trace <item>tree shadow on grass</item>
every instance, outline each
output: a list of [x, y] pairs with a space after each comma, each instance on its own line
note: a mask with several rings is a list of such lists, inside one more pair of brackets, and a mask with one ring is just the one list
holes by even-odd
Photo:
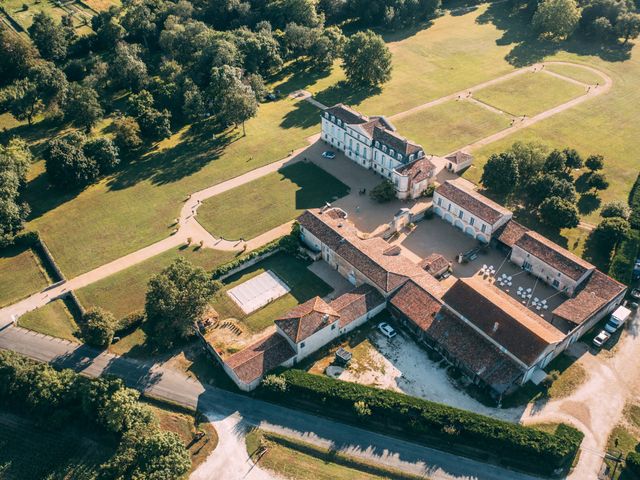
[[275, 75], [268, 79], [274, 85], [274, 89], [278, 90], [280, 94], [285, 96], [314, 84], [320, 79], [325, 78], [331, 74], [331, 68], [322, 69], [315, 66], [307, 61], [300, 60], [295, 62], [290, 63]]
[[339, 198], [346, 196], [350, 191], [349, 187], [321, 168], [312, 163], [307, 163], [301, 162], [282, 168], [279, 172], [283, 177], [299, 187], [295, 193], [295, 208], [299, 210], [303, 210], [311, 208], [318, 208], [324, 206], [326, 202], [331, 202]]
[[382, 90], [380, 87], [363, 87], [355, 86], [345, 81], [340, 81], [314, 96], [318, 101], [328, 106], [338, 103], [344, 103], [348, 105], [358, 105], [368, 98], [372, 96], [380, 94]]
[[609, 268], [611, 259], [611, 250], [604, 246], [598, 241], [598, 237], [594, 234], [593, 230], [585, 242], [584, 252], [583, 256], [585, 259], [593, 264], [602, 271], [607, 272]]
[[279, 126], [284, 129], [295, 128], [302, 128], [307, 129], [315, 126], [319, 126], [320, 120], [320, 110], [315, 106], [305, 100], [303, 100], [296, 103], [295, 108], [287, 112], [284, 116]]
[[579, 211], [582, 215], [586, 215], [591, 213], [595, 211], [599, 208], [601, 204], [601, 200], [598, 195], [594, 192], [588, 192], [582, 194], [579, 199], [577, 205]]
[[477, 22], [481, 24], [490, 23], [503, 32], [502, 37], [496, 41], [497, 45], [514, 45], [505, 58], [512, 65], [518, 67], [526, 66], [543, 60], [547, 57], [561, 51], [565, 51], [585, 56], [597, 56], [603, 60], [612, 62], [629, 60], [631, 54], [632, 44], [623, 45], [619, 44], [609, 45], [593, 40], [588, 39], [579, 34], [575, 34], [572, 38], [562, 42], [553, 42], [540, 40], [533, 31], [531, 24], [531, 17], [532, 13], [524, 10], [513, 10], [508, 3], [494, 3], [489, 5], [486, 11], [478, 17]]

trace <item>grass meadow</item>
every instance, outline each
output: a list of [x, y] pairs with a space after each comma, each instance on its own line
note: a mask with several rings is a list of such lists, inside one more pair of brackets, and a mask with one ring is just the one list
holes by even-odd
[[48, 285], [49, 280], [36, 254], [30, 248], [26, 249], [15, 247], [0, 250], [0, 307], [14, 303], [19, 300], [42, 289]]

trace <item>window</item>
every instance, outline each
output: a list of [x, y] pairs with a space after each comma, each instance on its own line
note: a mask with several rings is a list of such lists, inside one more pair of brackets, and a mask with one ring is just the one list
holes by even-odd
[[386, 153], [387, 152], [387, 148], [384, 144], [382, 147], [382, 151]]
[[442, 199], [440, 198], [438, 198], [438, 206], [442, 206]]
[[409, 157], [409, 161], [413, 161], [414, 159], [414, 154], [411, 154]]
[[418, 158], [422, 158], [424, 154], [424, 152], [423, 151], [419, 151], [418, 154]]
[[458, 215], [459, 218], [462, 219], [463, 219], [463, 217], [464, 215], [462, 210], [459, 210]]
[[376, 141], [375, 143], [375, 147], [378, 148], [380, 147], [380, 145], [379, 141]]
[[470, 221], [469, 222], [471, 226], [473, 226], [475, 222], [475, 218], [474, 217], [470, 217]]
[[331, 330], [334, 330], [336, 326], [336, 325], [334, 322], [331, 326]]
[[397, 157], [398, 160], [401, 161], [402, 161], [402, 155], [400, 154], [398, 154]]
[[342, 122], [339, 118], [338, 120], [338, 125], [341, 126], [342, 124]]
[[559, 286], [559, 281], [556, 279], [554, 279], [553, 282], [553, 286], [556, 288], [560, 287]]
[[485, 233], [486, 229], [486, 225], [484, 224], [482, 224], [481, 228], [481, 232], [484, 233]]
[[300, 344], [300, 348], [304, 348], [305, 346], [305, 342], [301, 342]]
[[531, 270], [532, 266], [529, 262], [525, 261], [524, 260], [522, 267], [523, 265], [523, 269], [528, 270], [528, 271]]
[[367, 149], [365, 148], [363, 148], [363, 156], [366, 157], [367, 155]]
[[335, 122], [335, 117], [333, 114], [331, 117], [331, 121]]
[[329, 116], [329, 113], [327, 112], [326, 111], [324, 115], [328, 120]]
[[449, 203], [447, 208], [450, 213], [451, 210], [451, 203]]
[[395, 153], [393, 149], [390, 149], [390, 156], [394, 156]]

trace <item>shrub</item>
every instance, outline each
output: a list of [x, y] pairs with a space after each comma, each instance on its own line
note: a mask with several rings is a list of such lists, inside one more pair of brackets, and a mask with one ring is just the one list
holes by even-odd
[[361, 401], [356, 401], [353, 406], [356, 413], [359, 417], [367, 417], [371, 415], [371, 410], [365, 402]]
[[640, 230], [640, 174], [639, 174], [629, 195], [629, 205], [632, 211], [629, 220], [632, 228]]
[[436, 442], [443, 446], [456, 444], [493, 453], [500, 452], [501, 457], [533, 471], [549, 474], [554, 470], [567, 465], [575, 456], [584, 435], [575, 428], [561, 424], [554, 435], [520, 425], [499, 420], [395, 392], [310, 374], [300, 370], [291, 369], [281, 374], [287, 385], [286, 393], [259, 390], [270, 399], [289, 403], [298, 402], [304, 407], [310, 404], [318, 405], [321, 398], [322, 410], [325, 414], [341, 416], [355, 408], [356, 402], [363, 402], [372, 414], [359, 419], [371, 428], [386, 431], [389, 425], [402, 430], [405, 434], [430, 443]]
[[86, 343], [93, 346], [104, 348], [111, 344], [114, 334], [115, 320], [112, 313], [100, 308], [93, 308], [85, 313], [83, 317], [82, 334]]
[[272, 392], [285, 393], [287, 388], [286, 380], [282, 376], [278, 375], [267, 375], [262, 382], [262, 387]]
[[386, 180], [379, 184], [370, 191], [370, 197], [380, 203], [388, 202], [394, 199], [396, 197], [394, 184], [388, 180]]
[[213, 278], [217, 279], [251, 260], [263, 255], [285, 248], [290, 248], [290, 245], [294, 242], [298, 242], [297, 238], [291, 239], [292, 235], [286, 235], [263, 246], [233, 260], [217, 267], [212, 273]]
[[640, 476], [640, 453], [633, 451], [629, 452], [626, 458], [626, 468], [630, 471], [636, 476]]
[[127, 334], [139, 327], [146, 319], [146, 315], [144, 310], [138, 310], [123, 317], [118, 320], [115, 326], [115, 334], [120, 335]]

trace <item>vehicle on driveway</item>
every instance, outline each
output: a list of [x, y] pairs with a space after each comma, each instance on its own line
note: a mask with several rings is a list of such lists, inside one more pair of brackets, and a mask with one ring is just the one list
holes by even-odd
[[630, 293], [630, 297], [635, 300], [638, 301], [640, 301], [640, 289], [636, 288], [637, 289], [633, 289]]
[[603, 330], [593, 339], [593, 343], [596, 347], [600, 348], [612, 337], [609, 333], [604, 330]]
[[628, 302], [627, 307], [633, 310], [637, 310], [639, 305], [638, 304], [637, 302]]
[[627, 320], [631, 315], [631, 310], [620, 305], [612, 314], [605, 326], [605, 330], [610, 333], [614, 333], [621, 327], [622, 327]]
[[329, 159], [334, 159], [336, 155], [335, 152], [329, 150], [322, 152], [322, 157]]
[[378, 328], [383, 335], [390, 339], [396, 336], [398, 334], [397, 333], [394, 328], [389, 325], [388, 323], [384, 322], [383, 322], [378, 325]]

